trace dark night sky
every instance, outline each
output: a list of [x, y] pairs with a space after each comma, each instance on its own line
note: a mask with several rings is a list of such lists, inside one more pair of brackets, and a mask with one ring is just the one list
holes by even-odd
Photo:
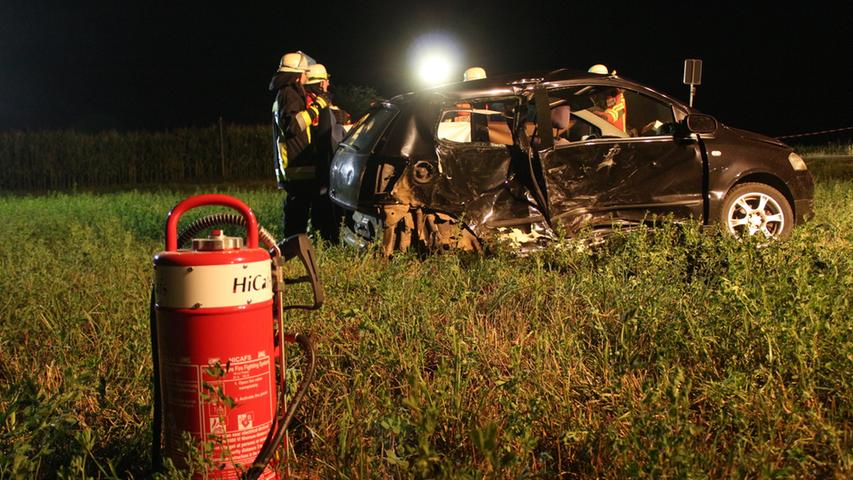
[[333, 83], [370, 85], [386, 96], [414, 89], [407, 56], [409, 44], [421, 34], [440, 30], [456, 38], [466, 65], [482, 65], [492, 74], [564, 67], [583, 69], [601, 61], [621, 74], [686, 101], [687, 87], [681, 84], [683, 58], [703, 58], [704, 78], [697, 95], [697, 107], [728, 124], [773, 135], [780, 135], [853, 125], [851, 94], [851, 8], [848, 2], [800, 2], [789, 8], [778, 2], [761, 6], [742, 0], [741, 5], [718, 2], [634, 2], [618, 7], [612, 2], [482, 2], [459, 0], [452, 2], [349, 2], [347, 7], [320, 9], [321, 3], [274, 2], [177, 2], [141, 1], [36, 3], [5, 0], [0, 5], [0, 130], [56, 128], [99, 129], [161, 129], [214, 123], [219, 116], [232, 123], [268, 122], [271, 94], [265, 89], [282, 53], [301, 48], [329, 68]]

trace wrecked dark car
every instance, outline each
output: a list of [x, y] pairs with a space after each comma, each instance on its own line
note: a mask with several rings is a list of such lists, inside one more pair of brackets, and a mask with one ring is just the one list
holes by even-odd
[[[772, 138], [726, 126], [668, 96], [618, 76], [558, 70], [546, 74], [480, 79], [402, 95], [378, 104], [355, 124], [336, 152], [331, 169], [330, 197], [347, 211], [343, 240], [361, 246], [379, 240], [386, 254], [416, 246], [432, 250], [454, 248], [477, 250], [496, 238], [505, 239], [521, 250], [536, 248], [558, 237], [558, 232], [572, 235], [584, 230], [600, 233], [666, 219], [695, 219], [707, 225], [718, 224], [733, 235], [761, 235], [781, 239], [813, 213], [813, 180], [803, 161], [790, 147]], [[617, 101], [624, 113], [617, 121], [607, 112]]]

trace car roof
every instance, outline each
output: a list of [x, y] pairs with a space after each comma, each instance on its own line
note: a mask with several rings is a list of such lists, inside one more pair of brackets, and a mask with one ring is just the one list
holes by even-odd
[[615, 86], [632, 87], [636, 89], [655, 94], [683, 107], [680, 101], [646, 86], [617, 75], [610, 75], [598, 74], [572, 69], [561, 68], [556, 70], [546, 71], [538, 71], [501, 75], [475, 80], [450, 83], [423, 90], [397, 95], [389, 101], [393, 103], [405, 103], [439, 95], [451, 101], [465, 99], [495, 97], [514, 94], [518, 92], [518, 88], [535, 83], [541, 83], [552, 86], [578, 81], [583, 81], [611, 83]]
[[449, 98], [473, 98], [504, 94], [512, 94], [514, 85], [519, 86], [526, 84], [542, 82], [546, 83], [573, 80], [598, 80], [605, 79], [611, 76], [568, 69], [559, 69], [551, 71], [536, 71], [501, 75], [480, 79], [450, 83], [415, 92], [411, 92], [393, 97], [392, 102], [426, 94], [436, 93]]

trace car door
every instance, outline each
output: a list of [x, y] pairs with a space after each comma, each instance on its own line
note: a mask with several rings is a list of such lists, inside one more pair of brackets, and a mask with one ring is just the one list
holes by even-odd
[[[550, 221], [574, 231], [584, 227], [608, 227], [614, 224], [635, 224], [671, 214], [677, 218], [702, 217], [703, 166], [700, 147], [693, 139], [676, 135], [677, 126], [672, 105], [637, 91], [604, 85], [580, 85], [566, 88], [537, 89], [534, 98], [537, 108], [537, 127], [544, 135], [537, 152], [541, 170], [538, 180], [543, 184]], [[613, 117], [606, 114], [609, 104], [621, 94], [625, 116], [620, 122], [612, 123]], [[541, 107], [546, 101], [548, 110]]]
[[435, 131], [437, 141], [434, 158], [414, 159], [408, 183], [416, 199], [433, 209], [447, 213], [461, 219], [479, 235], [483, 229], [522, 223], [543, 219], [538, 211], [532, 211], [523, 187], [514, 173], [521, 154], [526, 165], [526, 152], [522, 152], [515, 143], [512, 133], [515, 121], [515, 108], [519, 101], [517, 97], [495, 98], [457, 101], [443, 105]]

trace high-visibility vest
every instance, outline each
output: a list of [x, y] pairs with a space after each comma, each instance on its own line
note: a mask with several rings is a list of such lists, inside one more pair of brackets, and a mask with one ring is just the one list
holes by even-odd
[[626, 104], [623, 92], [619, 91], [615, 98], [615, 103], [604, 111], [605, 119], [610, 123], [624, 132], [626, 132], [627, 114]]

